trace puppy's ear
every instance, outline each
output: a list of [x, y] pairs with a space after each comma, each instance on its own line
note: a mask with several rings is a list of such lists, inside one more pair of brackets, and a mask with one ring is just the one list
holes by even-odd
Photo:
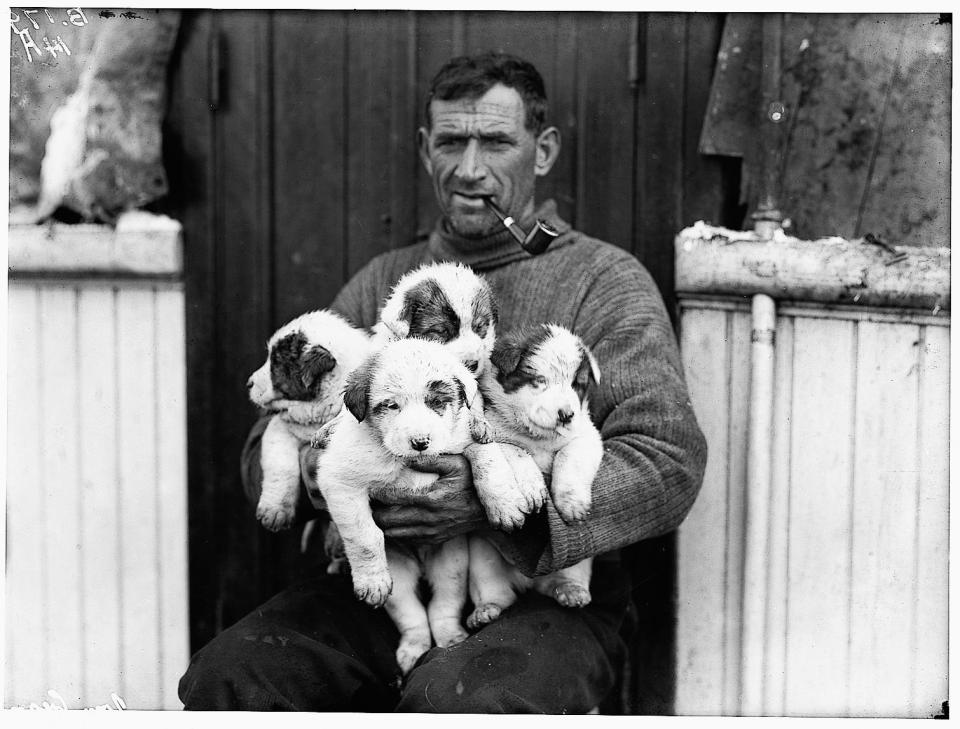
[[582, 345], [582, 350], [584, 357], [589, 362], [590, 375], [595, 385], [599, 385], [601, 378], [599, 365], [593, 353], [584, 345]]
[[477, 443], [484, 444], [493, 442], [493, 431], [484, 414], [483, 405], [483, 398], [479, 395], [477, 383], [473, 377], [462, 378], [454, 377], [455, 383], [462, 407], [467, 407], [469, 411], [469, 428], [472, 439]]
[[455, 375], [454, 380], [460, 402], [461, 407], [472, 408], [477, 395], [478, 387], [476, 381], [473, 377], [462, 378]]
[[355, 370], [349, 374], [346, 380], [343, 396], [344, 404], [350, 413], [361, 423], [365, 418], [368, 410], [371, 384], [376, 365], [376, 356], [371, 356]]
[[400, 295], [398, 291], [399, 282], [386, 301], [380, 315], [380, 321], [389, 332], [393, 338], [400, 339], [408, 338], [412, 314], [407, 295]]
[[313, 392], [324, 374], [334, 369], [337, 363], [336, 359], [327, 349], [320, 345], [315, 345], [306, 349], [302, 354], [300, 360], [301, 372], [300, 374], [304, 387]]
[[600, 373], [598, 364], [594, 356], [587, 347], [581, 343], [580, 348], [582, 359], [574, 379], [573, 388], [577, 393], [581, 402], [584, 402], [590, 381], [593, 381], [595, 385], [600, 383]]
[[490, 356], [490, 360], [498, 369], [500, 376], [505, 376], [513, 373], [516, 369], [524, 353], [524, 345], [522, 340], [513, 336], [509, 336], [498, 340], [496, 342]]

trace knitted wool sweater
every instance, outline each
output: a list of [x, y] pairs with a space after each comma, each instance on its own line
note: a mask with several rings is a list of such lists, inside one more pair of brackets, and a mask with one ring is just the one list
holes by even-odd
[[[331, 306], [359, 326], [372, 327], [385, 299], [402, 274], [428, 261], [461, 261], [486, 277], [500, 304], [499, 334], [524, 325], [552, 321], [577, 332], [598, 358], [602, 381], [588, 392], [591, 415], [604, 440], [604, 457], [593, 487], [593, 506], [587, 521], [576, 525], [565, 525], [551, 502], [504, 545], [517, 566], [527, 574], [544, 574], [582, 560], [676, 529], [691, 507], [702, 481], [707, 446], [693, 414], [684, 379], [676, 341], [661, 297], [649, 273], [632, 255], [614, 246], [583, 235], [558, 218], [551, 200], [534, 213], [562, 231], [545, 254], [531, 258], [505, 230], [483, 240], [461, 240], [438, 225], [427, 241], [385, 253], [368, 263], [344, 288]], [[522, 221], [524, 229], [530, 229], [532, 220]]]

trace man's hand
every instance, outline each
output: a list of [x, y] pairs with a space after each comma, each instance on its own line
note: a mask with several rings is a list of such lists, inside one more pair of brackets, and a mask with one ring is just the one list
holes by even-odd
[[418, 495], [403, 495], [395, 504], [380, 506], [374, 504], [374, 520], [384, 531], [386, 537], [407, 539], [430, 544], [441, 543], [455, 536], [489, 526], [482, 506], [475, 493], [470, 465], [465, 457], [458, 455], [442, 455], [428, 463], [410, 464], [416, 470], [439, 473], [440, 477], [436, 484], [426, 493]]

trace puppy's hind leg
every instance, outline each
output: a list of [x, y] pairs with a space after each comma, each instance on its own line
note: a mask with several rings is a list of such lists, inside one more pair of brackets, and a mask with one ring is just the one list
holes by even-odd
[[467, 625], [472, 631], [496, 620], [504, 610], [516, 601], [516, 595], [511, 577], [512, 568], [489, 541], [482, 536], [474, 534], [469, 537], [469, 593], [475, 609], [467, 619]]
[[393, 591], [386, 601], [385, 609], [400, 632], [400, 639], [396, 655], [396, 659], [403, 675], [407, 674], [422, 655], [431, 648], [431, 633], [427, 612], [417, 595], [417, 587], [420, 575], [420, 567], [416, 559], [387, 545], [386, 550], [387, 560], [393, 579]]
[[445, 542], [426, 558], [425, 571], [433, 593], [428, 606], [429, 621], [434, 640], [439, 647], [448, 647], [464, 640], [469, 635], [460, 622], [467, 595], [468, 547], [466, 536], [458, 536]]
[[534, 578], [533, 586], [536, 591], [555, 600], [565, 607], [582, 607], [590, 603], [591, 597], [589, 588], [592, 571], [592, 559], [588, 558], [571, 566], [545, 576]]

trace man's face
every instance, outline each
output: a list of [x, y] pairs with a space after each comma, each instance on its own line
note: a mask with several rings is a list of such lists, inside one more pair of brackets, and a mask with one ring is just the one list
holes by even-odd
[[483, 196], [491, 196], [505, 213], [519, 219], [533, 211], [535, 178], [548, 172], [559, 149], [558, 133], [553, 127], [536, 136], [525, 127], [525, 107], [517, 90], [498, 84], [477, 99], [435, 100], [430, 104], [431, 130], [420, 129], [420, 154], [425, 167], [432, 177], [434, 189], [441, 211], [454, 232], [468, 238], [482, 237], [500, 229], [501, 223], [482, 201]]

